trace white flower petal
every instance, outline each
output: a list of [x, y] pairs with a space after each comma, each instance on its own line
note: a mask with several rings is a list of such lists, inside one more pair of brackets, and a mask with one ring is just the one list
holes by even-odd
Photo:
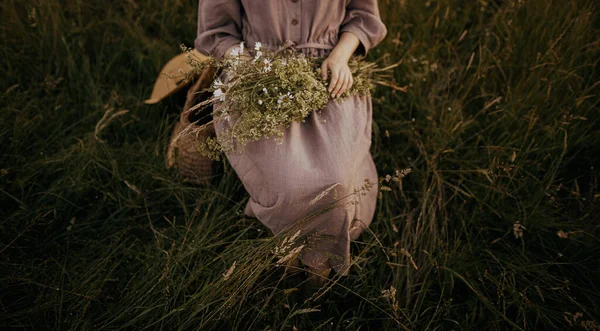
[[213, 87], [216, 88], [220, 88], [220, 87], [225, 85], [223, 83], [218, 77], [213, 83]]
[[220, 101], [224, 101], [225, 99], [225, 95], [222, 90], [222, 89], [219, 88], [213, 92], [213, 96], [216, 98], [219, 98]]
[[269, 59], [264, 59], [263, 62], [263, 69], [266, 73], [267, 72], [271, 70], [272, 63], [271, 65], [271, 60]]

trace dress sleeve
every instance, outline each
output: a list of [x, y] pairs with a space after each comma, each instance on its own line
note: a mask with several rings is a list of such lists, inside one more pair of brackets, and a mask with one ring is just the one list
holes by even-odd
[[357, 55], [366, 55], [369, 51], [383, 40], [387, 33], [387, 29], [385, 25], [381, 20], [379, 12], [377, 0], [350, 0], [346, 7], [346, 13], [341, 25], [340, 32], [350, 32], [354, 34], [358, 37], [360, 44], [355, 53]]
[[208, 56], [213, 56], [218, 59], [222, 58], [227, 50], [233, 45], [242, 41], [242, 6], [240, 0], [199, 0], [198, 13], [198, 22], [197, 35], [194, 44], [197, 51]]

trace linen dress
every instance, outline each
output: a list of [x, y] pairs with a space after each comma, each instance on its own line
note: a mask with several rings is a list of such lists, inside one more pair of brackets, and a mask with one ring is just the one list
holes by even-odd
[[[274, 139], [264, 139], [247, 144], [243, 154], [225, 154], [250, 197], [245, 207], [244, 215], [256, 218], [276, 235], [291, 226], [301, 224], [302, 234], [320, 233], [322, 239], [310, 242], [300, 251], [299, 258], [303, 264], [315, 268], [329, 267], [342, 276], [347, 275], [350, 265], [350, 241], [356, 239], [370, 224], [374, 216], [378, 192], [378, 174], [370, 151], [372, 128], [372, 105], [370, 96], [354, 96], [340, 103], [330, 100], [324, 109], [312, 112], [303, 122], [294, 122], [284, 129], [283, 144], [277, 144]], [[275, 49], [286, 41], [293, 41], [296, 50], [310, 56], [326, 56], [337, 43], [342, 32], [350, 32], [357, 36], [361, 43], [354, 54], [366, 54], [386, 37], [387, 29], [380, 19], [377, 0], [199, 0], [198, 27], [195, 48], [203, 54], [221, 58], [230, 47], [244, 40], [247, 50], [251, 50], [256, 42], [261, 42], [264, 48]], [[367, 177], [373, 184], [369, 190], [355, 196], [358, 204], [344, 203], [343, 197], [362, 187]], [[334, 202], [341, 205], [311, 219], [310, 223], [298, 223], [301, 219]], [[221, 131], [231, 125], [227, 120], [214, 121], [217, 138]], [[315, 203], [310, 204], [318, 195], [335, 184], [335, 188]], [[224, 72], [221, 77], [224, 82], [228, 78]]]

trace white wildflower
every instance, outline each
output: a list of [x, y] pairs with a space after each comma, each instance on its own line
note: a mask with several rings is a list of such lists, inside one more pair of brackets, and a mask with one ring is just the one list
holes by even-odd
[[253, 48], [257, 51], [260, 51], [262, 48], [262, 43], [260, 42], [255, 42], [255, 47]]
[[240, 44], [239, 49], [239, 54], [242, 55], [244, 51], [244, 43], [243, 40]]
[[254, 61], [260, 60], [258, 59], [264, 54], [260, 51], [257, 51], [255, 56]]
[[241, 48], [238, 47], [234, 48], [231, 52], [231, 56], [235, 57], [233, 58], [238, 58], [240, 54], [240, 49]]
[[282, 94], [280, 95], [278, 100], [278, 104], [287, 103], [288, 103], [294, 98], [292, 94], [289, 92], [286, 93], [288, 94]]
[[263, 68], [264, 72], [268, 72], [271, 71], [272, 67], [272, 64], [270, 59], [264, 59], [263, 64]]
[[213, 88], [218, 89], [223, 86], [224, 86], [223, 82], [218, 78], [213, 82]]
[[225, 99], [225, 95], [222, 90], [223, 89], [219, 88], [218, 89], [214, 91], [213, 95], [215, 98], [219, 98], [220, 101], [224, 101]]
[[261, 105], [263, 104], [263, 101], [262, 100], [258, 100], [258, 104]]

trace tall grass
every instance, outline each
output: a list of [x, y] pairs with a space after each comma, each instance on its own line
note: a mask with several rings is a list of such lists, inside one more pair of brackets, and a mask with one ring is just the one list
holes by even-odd
[[[197, 12], [195, 1], [6, 1], [0, 4], [3, 67], [0, 82], [0, 325], [7, 327], [62, 329], [247, 329], [273, 330], [310, 329], [520, 329], [599, 328], [599, 197], [600, 142], [599, 111], [600, 7], [592, 0], [550, 1], [380, 1], [380, 10], [390, 32], [383, 44], [372, 51], [371, 58], [390, 62], [403, 61], [394, 74], [398, 86], [407, 86], [407, 92], [381, 89], [374, 95], [373, 155], [381, 176], [409, 167], [413, 172], [381, 194], [373, 224], [352, 246], [354, 260], [349, 276], [334, 280], [311, 298], [296, 290], [303, 275], [291, 277], [274, 266], [269, 251], [277, 242], [259, 221], [242, 217], [247, 195], [229, 164], [221, 162], [210, 186], [199, 187], [186, 184], [162, 165], [169, 134], [181, 106], [181, 94], [154, 107], [143, 104], [162, 65], [179, 50], [179, 44], [193, 45]], [[229, 277], [222, 276], [236, 263]]]

